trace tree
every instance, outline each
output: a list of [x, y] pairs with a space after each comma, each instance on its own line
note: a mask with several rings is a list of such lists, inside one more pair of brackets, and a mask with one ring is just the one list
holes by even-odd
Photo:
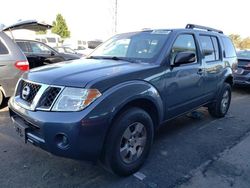
[[234, 44], [234, 45], [236, 48], [240, 48], [240, 47], [242, 40], [240, 36], [241, 35], [236, 34], [233, 34], [229, 35], [229, 36]]
[[65, 20], [61, 14], [57, 14], [56, 19], [56, 21], [53, 21], [52, 33], [53, 33], [57, 34], [63, 38], [67, 38], [70, 37], [70, 32], [67, 25]]
[[250, 49], [250, 37], [248, 37], [244, 39], [240, 42], [239, 48], [242, 49]]

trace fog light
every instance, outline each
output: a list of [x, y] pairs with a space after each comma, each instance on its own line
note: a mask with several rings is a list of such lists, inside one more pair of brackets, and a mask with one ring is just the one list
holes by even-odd
[[64, 150], [68, 149], [69, 145], [69, 141], [67, 136], [63, 134], [57, 134], [56, 137], [56, 141], [57, 147]]

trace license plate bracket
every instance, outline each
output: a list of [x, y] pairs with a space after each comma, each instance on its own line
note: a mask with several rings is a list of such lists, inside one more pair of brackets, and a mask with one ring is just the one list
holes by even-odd
[[13, 118], [14, 126], [15, 130], [17, 134], [21, 139], [24, 143], [27, 143], [27, 139], [26, 132], [28, 128], [28, 126], [23, 123], [20, 122], [14, 119]]

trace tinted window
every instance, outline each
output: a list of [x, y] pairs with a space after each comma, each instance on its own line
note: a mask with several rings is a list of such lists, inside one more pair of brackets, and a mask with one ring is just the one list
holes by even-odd
[[202, 52], [204, 56], [205, 61], [207, 62], [211, 61], [215, 61], [216, 59], [215, 51], [213, 45], [212, 40], [210, 36], [200, 36], [201, 48]]
[[18, 45], [24, 53], [30, 52], [28, 45], [28, 43], [26, 42], [17, 42]]
[[222, 37], [222, 39], [225, 51], [225, 57], [235, 57], [236, 55], [235, 49], [230, 39], [226, 37]]
[[193, 35], [189, 34], [185, 34], [178, 36], [173, 45], [171, 52], [171, 60], [173, 61], [174, 58], [178, 52], [192, 51], [193, 52], [196, 54], [196, 47]]
[[218, 39], [215, 37], [211, 37], [213, 43], [215, 54], [215, 59], [218, 60], [220, 59], [219, 54], [219, 48]]
[[9, 53], [8, 50], [4, 44], [3, 44], [1, 40], [0, 41], [0, 55], [7, 54]]

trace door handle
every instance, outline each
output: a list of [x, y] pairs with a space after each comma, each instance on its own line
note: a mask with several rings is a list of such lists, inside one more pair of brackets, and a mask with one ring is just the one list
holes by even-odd
[[203, 73], [203, 69], [198, 69], [197, 73], [198, 75], [202, 75]]

